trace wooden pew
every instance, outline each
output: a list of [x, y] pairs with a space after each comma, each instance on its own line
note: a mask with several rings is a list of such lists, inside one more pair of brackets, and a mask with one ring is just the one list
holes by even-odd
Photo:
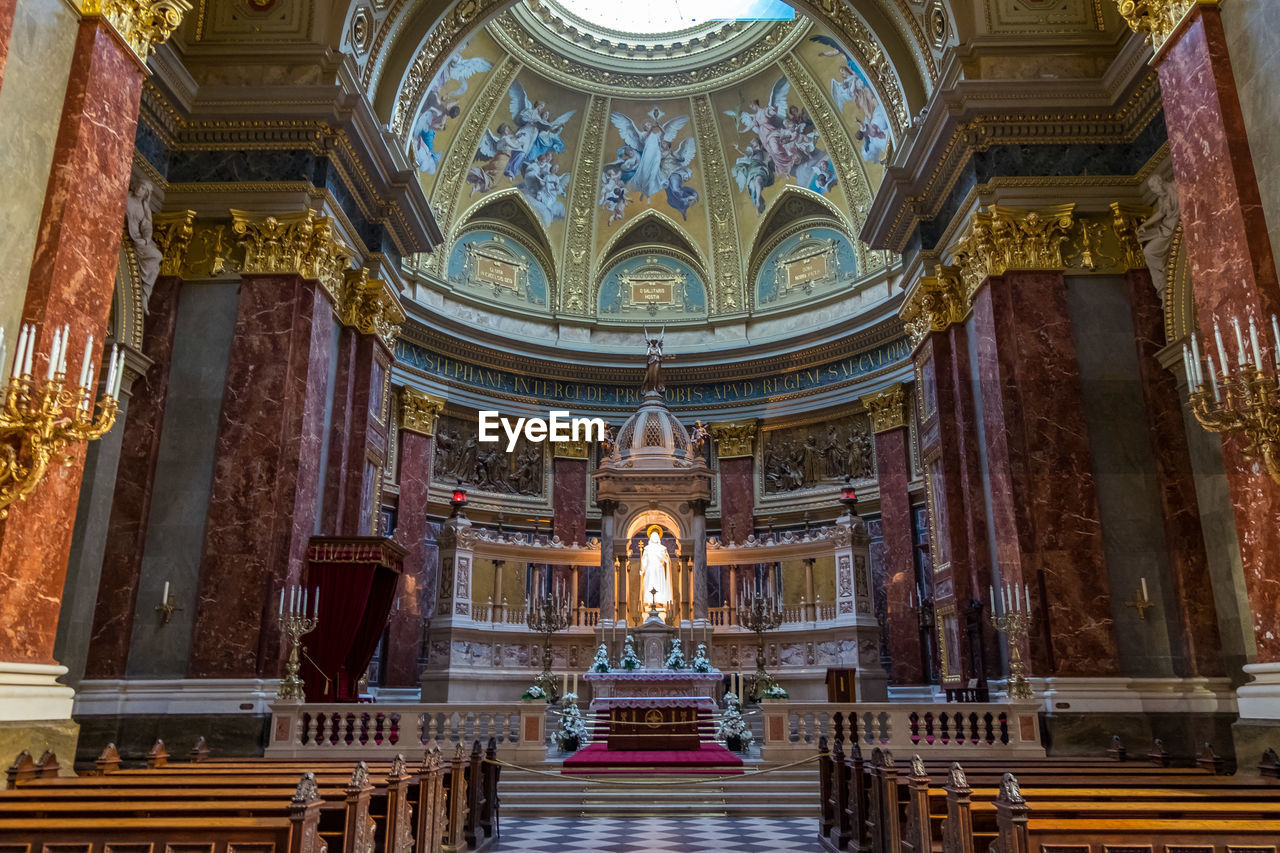
[[0, 853], [28, 853], [32, 850], [67, 849], [99, 849], [168, 850], [198, 846], [219, 852], [235, 848], [277, 853], [322, 853], [325, 848], [318, 831], [321, 801], [314, 776], [306, 774], [299, 781], [289, 801], [276, 804], [278, 816], [227, 816], [43, 818], [17, 817], [0, 817]]

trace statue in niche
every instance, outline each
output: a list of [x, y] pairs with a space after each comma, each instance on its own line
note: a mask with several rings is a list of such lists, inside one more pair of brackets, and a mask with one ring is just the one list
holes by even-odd
[[641, 557], [641, 577], [642, 591], [646, 602], [655, 601], [662, 605], [672, 601], [672, 593], [669, 579], [670, 563], [670, 556], [660, 537], [660, 529], [655, 525], [650, 528], [648, 541], [643, 549]]
[[654, 391], [661, 394], [665, 391], [665, 385], [662, 378], [661, 369], [663, 358], [663, 341], [665, 334], [665, 327], [661, 330], [658, 336], [652, 338], [645, 327], [644, 334], [647, 348], [646, 357], [647, 361], [646, 372], [642, 387], [642, 394]]
[[127, 232], [133, 244], [135, 257], [137, 261], [142, 292], [142, 304], [144, 313], [149, 313], [149, 303], [160, 269], [164, 254], [154, 242], [152, 212], [150, 204], [153, 188], [150, 182], [144, 179], [137, 182], [127, 199], [126, 216]]
[[1164, 290], [1173, 237], [1180, 220], [1179, 204], [1175, 184], [1159, 175], [1152, 175], [1147, 182], [1147, 187], [1153, 197], [1154, 212], [1137, 227], [1136, 235], [1143, 248], [1143, 253], [1155, 287], [1163, 305], [1165, 298]]

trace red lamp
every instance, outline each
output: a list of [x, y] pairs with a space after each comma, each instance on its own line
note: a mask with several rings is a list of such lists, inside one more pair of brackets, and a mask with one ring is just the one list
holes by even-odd
[[453, 508], [453, 517], [464, 517], [464, 509], [468, 499], [466, 490], [462, 486], [460, 478], [453, 492], [451, 498], [450, 503]]
[[851, 516], [857, 517], [856, 505], [858, 499], [856, 490], [852, 484], [850, 477], [846, 477], [845, 484], [842, 486], [839, 501], [848, 511]]

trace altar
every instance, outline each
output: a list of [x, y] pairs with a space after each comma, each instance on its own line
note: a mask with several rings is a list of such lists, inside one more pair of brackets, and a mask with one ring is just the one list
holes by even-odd
[[593, 698], [589, 706], [593, 711], [606, 707], [605, 702], [622, 698], [637, 699], [683, 697], [700, 709], [711, 711], [715, 709], [724, 675], [718, 671], [701, 673], [690, 670], [673, 670], [637, 669], [584, 673], [583, 678], [592, 684]]

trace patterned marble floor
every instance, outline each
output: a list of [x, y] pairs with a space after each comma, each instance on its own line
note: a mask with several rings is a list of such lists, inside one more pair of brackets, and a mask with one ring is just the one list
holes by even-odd
[[817, 851], [821, 849], [816, 839], [817, 821], [810, 819], [724, 818], [556, 818], [503, 820], [496, 851], [554, 851], [558, 853], [647, 853], [651, 851], [669, 851], [676, 853], [768, 853], [772, 851]]

